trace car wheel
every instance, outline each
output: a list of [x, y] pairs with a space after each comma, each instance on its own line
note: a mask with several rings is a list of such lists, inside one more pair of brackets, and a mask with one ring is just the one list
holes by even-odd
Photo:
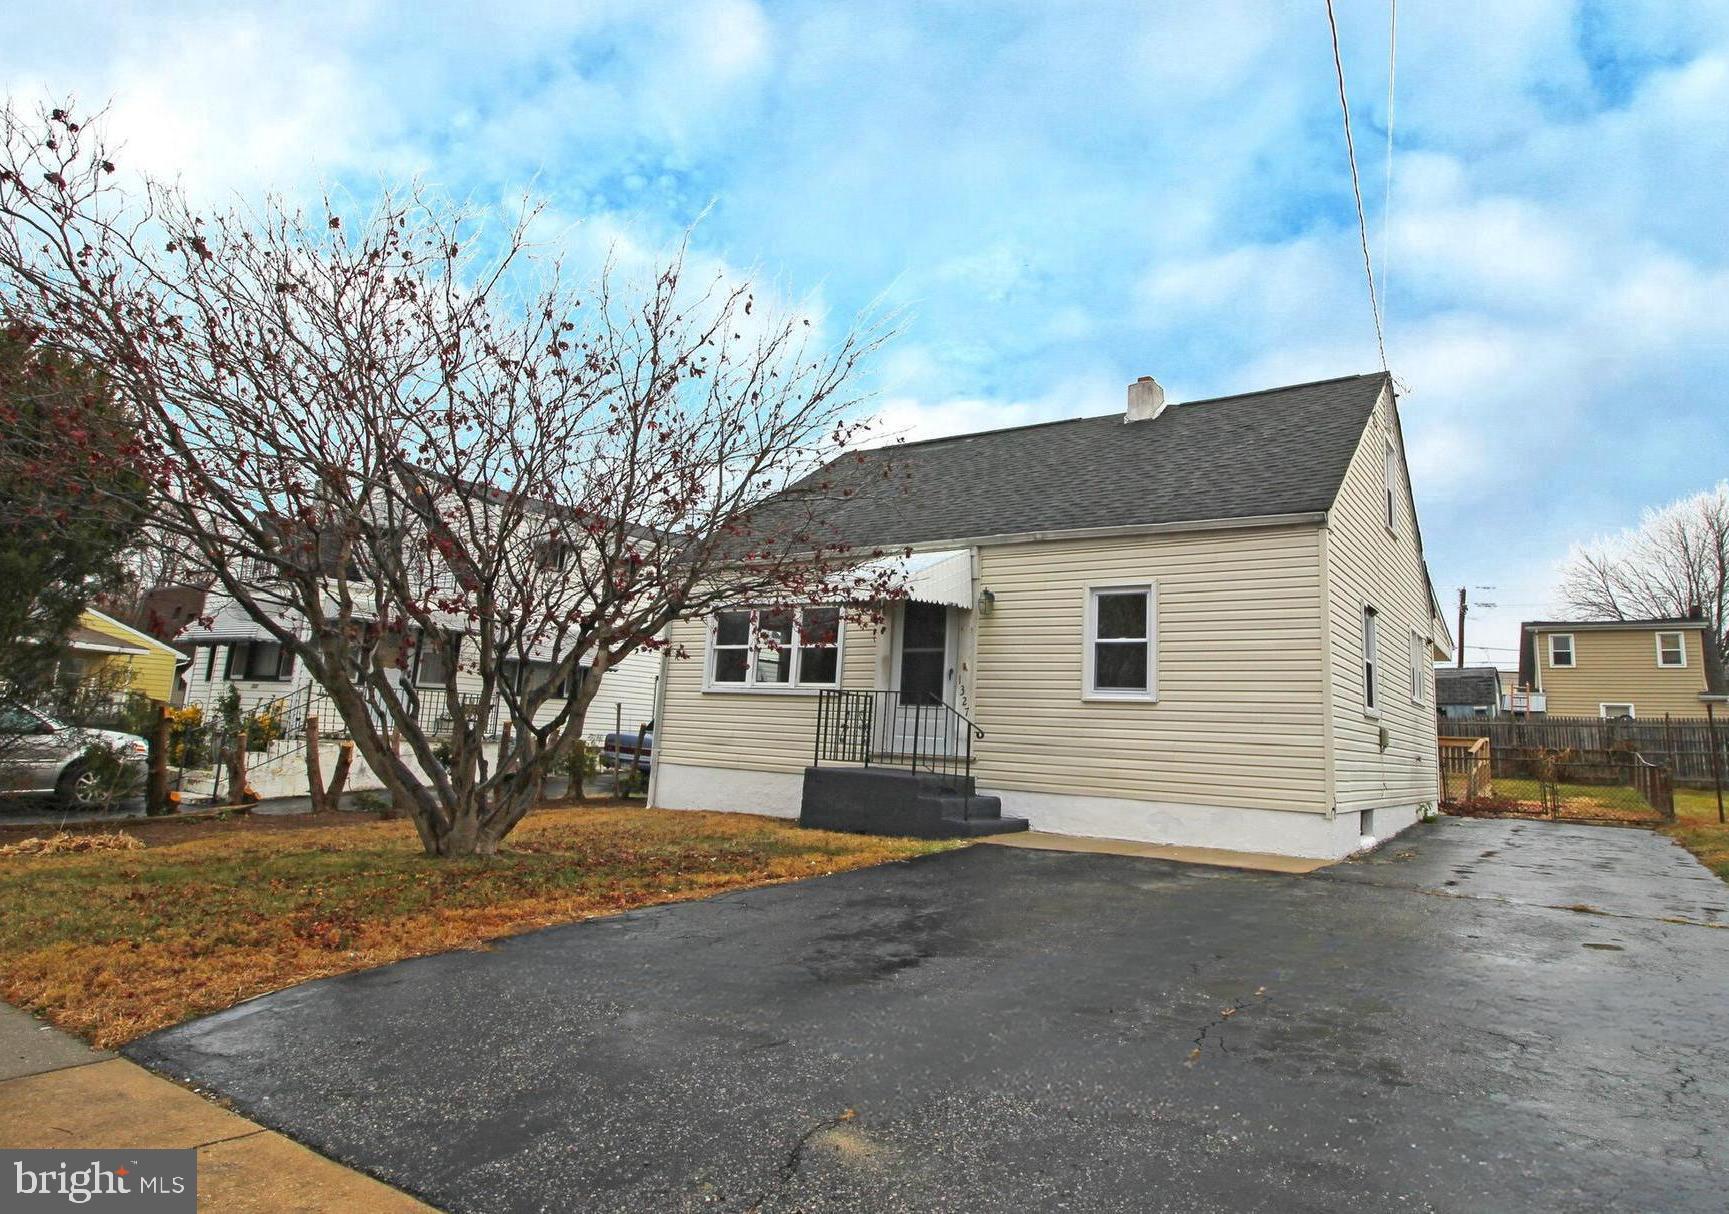
[[83, 762], [76, 762], [69, 765], [61, 775], [56, 785], [56, 795], [61, 804], [69, 808], [80, 809], [92, 808], [102, 803], [105, 798], [100, 776]]

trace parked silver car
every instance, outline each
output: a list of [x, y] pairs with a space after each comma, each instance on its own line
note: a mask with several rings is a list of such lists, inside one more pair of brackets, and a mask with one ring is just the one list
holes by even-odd
[[0, 797], [51, 795], [70, 808], [89, 808], [114, 799], [115, 789], [106, 781], [99, 765], [88, 761], [94, 747], [110, 748], [122, 763], [121, 788], [128, 794], [143, 785], [148, 747], [143, 738], [122, 732], [66, 725], [32, 709], [15, 706], [0, 706]]

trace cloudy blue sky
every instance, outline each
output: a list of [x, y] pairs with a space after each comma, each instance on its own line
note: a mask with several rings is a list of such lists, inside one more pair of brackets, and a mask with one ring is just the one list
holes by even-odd
[[[108, 100], [132, 161], [203, 191], [305, 190], [330, 180], [358, 192], [408, 176], [485, 204], [536, 191], [551, 202], [549, 237], [579, 252], [661, 249], [706, 208], [694, 244], [714, 264], [765, 276], [841, 319], [873, 303], [904, 309], [903, 334], [871, 374], [889, 427], [916, 437], [1119, 409], [1127, 380], [1153, 373], [1178, 401], [1377, 367], [1322, 0], [1088, 4], [667, 2], [555, 3], [28, 4], [12, 7], [0, 53], [0, 82], [13, 96]], [[1543, 612], [1569, 544], [1636, 521], [1641, 508], [1707, 487], [1729, 472], [1729, 4], [1720, 1], [1408, 0], [1401, 6], [1390, 209], [1387, 191], [1387, 2], [1338, 2], [1374, 249], [1384, 278], [1389, 362], [1405, 387], [1404, 416], [1430, 560], [1438, 587], [1482, 586], [1472, 657], [1510, 663], [1517, 619]]]

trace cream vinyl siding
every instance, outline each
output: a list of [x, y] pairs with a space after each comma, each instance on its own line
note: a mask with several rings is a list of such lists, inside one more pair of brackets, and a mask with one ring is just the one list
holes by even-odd
[[[1326, 808], [1317, 529], [1312, 526], [1004, 545], [980, 549], [980, 584], [997, 596], [992, 614], [976, 616], [973, 716], [987, 736], [976, 744], [980, 786], [1051, 793], [1323, 812]], [[1084, 700], [1082, 687], [1087, 587], [1154, 585], [1157, 702]]]
[[[1536, 633], [1536, 654], [1539, 665], [1540, 685], [1547, 697], [1546, 710], [1549, 715], [1599, 716], [1600, 705], [1633, 703], [1638, 719], [1659, 718], [1664, 714], [1704, 716], [1704, 706], [1698, 697], [1706, 686], [1701, 632], [1697, 629], [1641, 628], [1603, 630], [1587, 628], [1541, 630]], [[1656, 633], [1681, 631], [1687, 664], [1681, 667], [1658, 666]], [[1572, 668], [1557, 668], [1550, 664], [1548, 636], [1553, 632], [1571, 632], [1576, 662]]]
[[[666, 762], [747, 770], [801, 773], [813, 760], [818, 700], [815, 692], [728, 690], [703, 691], [704, 665], [708, 658], [707, 620], [680, 621], [670, 629], [671, 649], [683, 648], [688, 658], [668, 657], [665, 668], [664, 728], [657, 728], [655, 743], [657, 758]], [[871, 628], [843, 620], [841, 687], [870, 690], [875, 684], [879, 635]]]
[[[1391, 400], [1384, 394], [1360, 441], [1324, 530], [1334, 800], [1341, 810], [1355, 810], [1433, 802], [1437, 796], [1437, 723], [1432, 663], [1424, 662], [1421, 702], [1412, 701], [1403, 648], [1409, 633], [1432, 636], [1433, 618], [1406, 483], [1407, 473]], [[1380, 641], [1378, 713], [1366, 715], [1363, 700], [1363, 612], [1366, 605], [1375, 608]], [[1396, 448], [1393, 527], [1387, 527], [1385, 500], [1388, 441]], [[1389, 746], [1381, 751], [1378, 740], [1381, 727], [1389, 730]]]

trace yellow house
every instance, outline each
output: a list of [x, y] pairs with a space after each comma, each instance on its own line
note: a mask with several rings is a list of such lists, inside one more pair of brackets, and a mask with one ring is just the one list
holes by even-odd
[[86, 609], [68, 639], [73, 661], [78, 665], [81, 677], [102, 669], [115, 672], [118, 692], [141, 694], [162, 702], [171, 701], [180, 653], [171, 646], [94, 609]]
[[1198, 846], [1336, 858], [1412, 825], [1437, 799], [1437, 723], [1432, 661], [1452, 646], [1428, 585], [1391, 380], [1378, 373], [1169, 406], [1150, 377], [1129, 386], [1125, 412], [864, 451], [820, 474], [882, 482], [889, 466], [906, 491], [865, 493], [829, 506], [828, 523], [857, 550], [904, 551], [905, 600], [888, 603], [882, 627], [855, 626], [829, 605], [748, 604], [676, 626], [670, 640], [691, 658], [666, 660], [650, 800], [667, 808], [761, 811], [847, 829], [978, 835], [1010, 827]]
[[1708, 623], [1699, 617], [1608, 621], [1533, 621], [1522, 624], [1519, 685], [1544, 694], [1547, 715], [1647, 719], [1674, 716], [1703, 717], [1707, 700], [1721, 701], [1727, 692], [1722, 661]]

